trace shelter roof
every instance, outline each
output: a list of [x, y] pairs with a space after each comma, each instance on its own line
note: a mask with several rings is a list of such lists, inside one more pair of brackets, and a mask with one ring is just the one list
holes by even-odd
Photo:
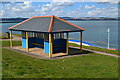
[[84, 31], [84, 29], [78, 26], [67, 21], [55, 16], [34, 16], [30, 18], [15, 25], [7, 29], [21, 31], [26, 31], [41, 32], [73, 32], [80, 31]]

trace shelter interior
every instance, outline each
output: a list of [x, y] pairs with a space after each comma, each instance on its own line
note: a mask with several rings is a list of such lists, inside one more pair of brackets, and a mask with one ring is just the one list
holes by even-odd
[[[32, 32], [28, 32], [28, 48], [32, 48], [36, 47], [39, 48], [44, 49], [44, 53], [50, 53], [50, 47], [49, 38], [49, 34], [47, 33], [42, 33]], [[53, 45], [52, 43], [53, 49], [53, 53], [63, 52], [66, 53], [66, 46], [67, 42], [65, 38], [65, 34], [63, 33], [54, 33], [56, 34], [51, 34], [52, 36], [52, 41]], [[22, 32], [22, 48], [26, 48], [26, 32]]]

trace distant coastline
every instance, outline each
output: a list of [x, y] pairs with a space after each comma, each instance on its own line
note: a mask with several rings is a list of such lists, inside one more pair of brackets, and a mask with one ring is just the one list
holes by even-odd
[[[120, 18], [113, 18], [99, 17], [82, 17], [78, 18], [66, 17], [59, 17], [65, 20], [79, 21], [91, 21], [96, 20], [100, 21], [107, 20], [120, 20]], [[0, 18], [0, 23], [18, 23], [27, 19], [29, 18]]]
[[20, 23], [18, 22], [0, 22], [1, 23]]
[[86, 20], [84, 21], [88, 20], [86, 21], [93, 20], [120, 20], [120, 18], [114, 18], [102, 17], [82, 17], [78, 18], [66, 17], [59, 17], [66, 20], [83, 20], [81, 21]]

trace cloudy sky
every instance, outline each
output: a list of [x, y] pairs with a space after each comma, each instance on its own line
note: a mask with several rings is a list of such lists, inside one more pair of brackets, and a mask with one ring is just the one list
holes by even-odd
[[85, 1], [85, 0], [82, 2], [69, 1], [69, 2], [65, 0], [64, 2], [64, 0], [60, 1], [59, 2], [54, 0], [55, 1], [46, 2], [42, 2], [36, 1], [38, 2], [29, 1], [19, 2], [21, 1], [17, 2], [6, 2], [8, 1], [0, 3], [0, 17], [26, 17], [37, 16], [54, 15], [61, 17], [118, 17], [118, 0], [101, 0], [101, 2], [97, 2], [94, 0], [90, 0], [95, 2], [93, 2]]

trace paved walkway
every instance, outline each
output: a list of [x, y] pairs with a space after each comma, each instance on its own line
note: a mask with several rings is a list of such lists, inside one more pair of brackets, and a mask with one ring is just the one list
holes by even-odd
[[[11, 40], [16, 41], [21, 41], [22, 37], [16, 36], [13, 35], [12, 37], [14, 38]], [[0, 41], [9, 41], [11, 39], [0, 39]]]
[[[89, 49], [84, 49], [83, 47], [83, 51], [84, 50], [96, 53], [100, 54], [107, 55], [115, 57], [120, 58], [120, 56], [113, 54], [103, 52], [91, 50]], [[68, 46], [70, 47], [80, 49], [79, 47]]]

